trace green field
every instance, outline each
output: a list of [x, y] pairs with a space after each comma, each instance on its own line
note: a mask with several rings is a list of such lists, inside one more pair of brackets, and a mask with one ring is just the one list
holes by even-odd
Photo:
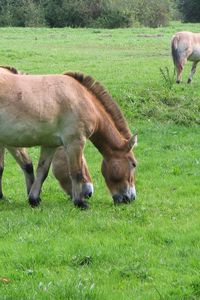
[[[39, 208], [33, 209], [29, 207], [22, 173], [11, 156], [7, 153], [3, 183], [5, 198], [0, 203], [0, 300], [86, 299], [112, 300], [200, 299], [200, 227], [199, 223], [200, 213], [200, 149], [200, 69], [196, 72], [192, 85], [186, 83], [191, 64], [186, 64], [182, 84], [176, 85], [173, 76], [174, 70], [170, 53], [170, 39], [176, 31], [184, 30], [199, 31], [199, 25], [174, 23], [169, 27], [156, 29], [142, 28], [120, 29], [114, 30], [92, 29], [0, 28], [0, 64], [13, 66], [22, 71], [35, 74], [61, 73], [68, 70], [81, 71], [94, 77], [100, 81], [117, 101], [128, 121], [132, 132], [138, 131], [138, 146], [135, 152], [138, 163], [136, 175], [137, 200], [129, 205], [114, 206], [100, 172], [101, 156], [90, 142], [86, 146], [86, 155], [94, 183], [95, 193], [89, 201], [90, 207], [88, 211], [81, 211], [75, 207], [60, 188], [51, 171], [43, 187], [42, 202]], [[36, 167], [39, 149], [30, 149], [30, 154]]]

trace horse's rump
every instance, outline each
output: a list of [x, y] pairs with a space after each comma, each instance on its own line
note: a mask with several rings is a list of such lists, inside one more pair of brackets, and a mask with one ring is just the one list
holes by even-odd
[[171, 51], [174, 64], [175, 67], [177, 72], [177, 78], [176, 82], [180, 84], [182, 77], [183, 66], [187, 61], [188, 60], [193, 62], [192, 68], [190, 74], [188, 78], [188, 83], [190, 83], [195, 72], [196, 72], [196, 68], [197, 64], [200, 60], [200, 34], [198, 33], [194, 33], [185, 31], [183, 32], [178, 32], [173, 36], [171, 44]]

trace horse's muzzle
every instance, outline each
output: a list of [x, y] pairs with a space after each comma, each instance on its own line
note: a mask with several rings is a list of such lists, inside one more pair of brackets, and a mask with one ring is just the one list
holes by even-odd
[[114, 202], [114, 204], [129, 203], [132, 201], [134, 201], [136, 198], [136, 193], [135, 188], [130, 188], [121, 193], [113, 195], [112, 197]]
[[94, 191], [93, 184], [89, 182], [87, 182], [83, 184], [82, 187], [82, 193], [84, 198], [90, 198], [93, 194]]

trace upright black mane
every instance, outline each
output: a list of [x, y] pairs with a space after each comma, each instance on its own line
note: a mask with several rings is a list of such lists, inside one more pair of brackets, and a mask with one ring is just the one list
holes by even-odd
[[125, 139], [130, 139], [131, 135], [131, 134], [126, 121], [121, 111], [116, 103], [108, 93], [106, 90], [100, 83], [90, 76], [82, 74], [83, 73], [73, 72], [68, 72], [64, 74], [72, 77], [84, 86], [90, 92], [94, 95], [95, 95], [98, 100], [103, 106], [107, 112], [111, 117], [116, 127]]

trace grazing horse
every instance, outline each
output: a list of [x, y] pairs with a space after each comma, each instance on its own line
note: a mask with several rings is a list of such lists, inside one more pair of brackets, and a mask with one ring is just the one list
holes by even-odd
[[[59, 147], [56, 151], [53, 158], [52, 163], [52, 170], [54, 175], [59, 182], [64, 191], [72, 198], [72, 187], [71, 180], [69, 172], [68, 161], [63, 147]], [[28, 155], [27, 148], [11, 147], [7, 147], [7, 149], [15, 159], [21, 168], [24, 173], [27, 190], [27, 194], [29, 194], [32, 185], [34, 181], [33, 166], [31, 160]], [[82, 188], [82, 192], [85, 198], [91, 197], [94, 191], [91, 177], [88, 170], [87, 163], [83, 154], [82, 160], [83, 160], [82, 164], [84, 181]], [[4, 159], [5, 147], [0, 144], [0, 199], [3, 198], [2, 183], [2, 179], [4, 167]], [[26, 74], [19, 71], [13, 67], [7, 66], [0, 66], [0, 74], [8, 74], [10, 73], [19, 75]]]
[[176, 82], [180, 84], [182, 77], [183, 66], [187, 61], [188, 60], [193, 62], [192, 67], [190, 74], [188, 78], [188, 83], [191, 83], [192, 79], [193, 76], [196, 71], [196, 67], [198, 63], [200, 60], [200, 33], [184, 32], [178, 32], [173, 36], [171, 45], [172, 49], [172, 56], [173, 60], [177, 73], [177, 77]]
[[84, 182], [82, 165], [83, 165], [82, 155], [86, 139], [90, 139], [91, 141], [103, 156], [102, 169], [102, 173], [115, 203], [128, 202], [136, 198], [136, 194], [134, 176], [134, 172], [136, 165], [136, 161], [132, 151], [137, 142], [137, 135], [132, 136], [125, 120], [121, 112], [116, 104], [102, 86], [92, 78], [78, 73], [69, 72], [63, 75], [23, 75], [17, 76], [13, 74], [2, 74], [0, 77], [0, 143], [9, 147], [24, 147], [41, 146], [40, 156], [37, 169], [36, 177], [29, 193], [29, 202], [31, 206], [37, 206], [40, 201], [40, 192], [44, 181], [48, 174], [50, 165], [57, 147], [63, 146], [69, 162], [69, 169], [72, 182], [72, 197], [75, 205], [81, 208], [87, 208], [87, 203], [82, 192], [82, 186]]

